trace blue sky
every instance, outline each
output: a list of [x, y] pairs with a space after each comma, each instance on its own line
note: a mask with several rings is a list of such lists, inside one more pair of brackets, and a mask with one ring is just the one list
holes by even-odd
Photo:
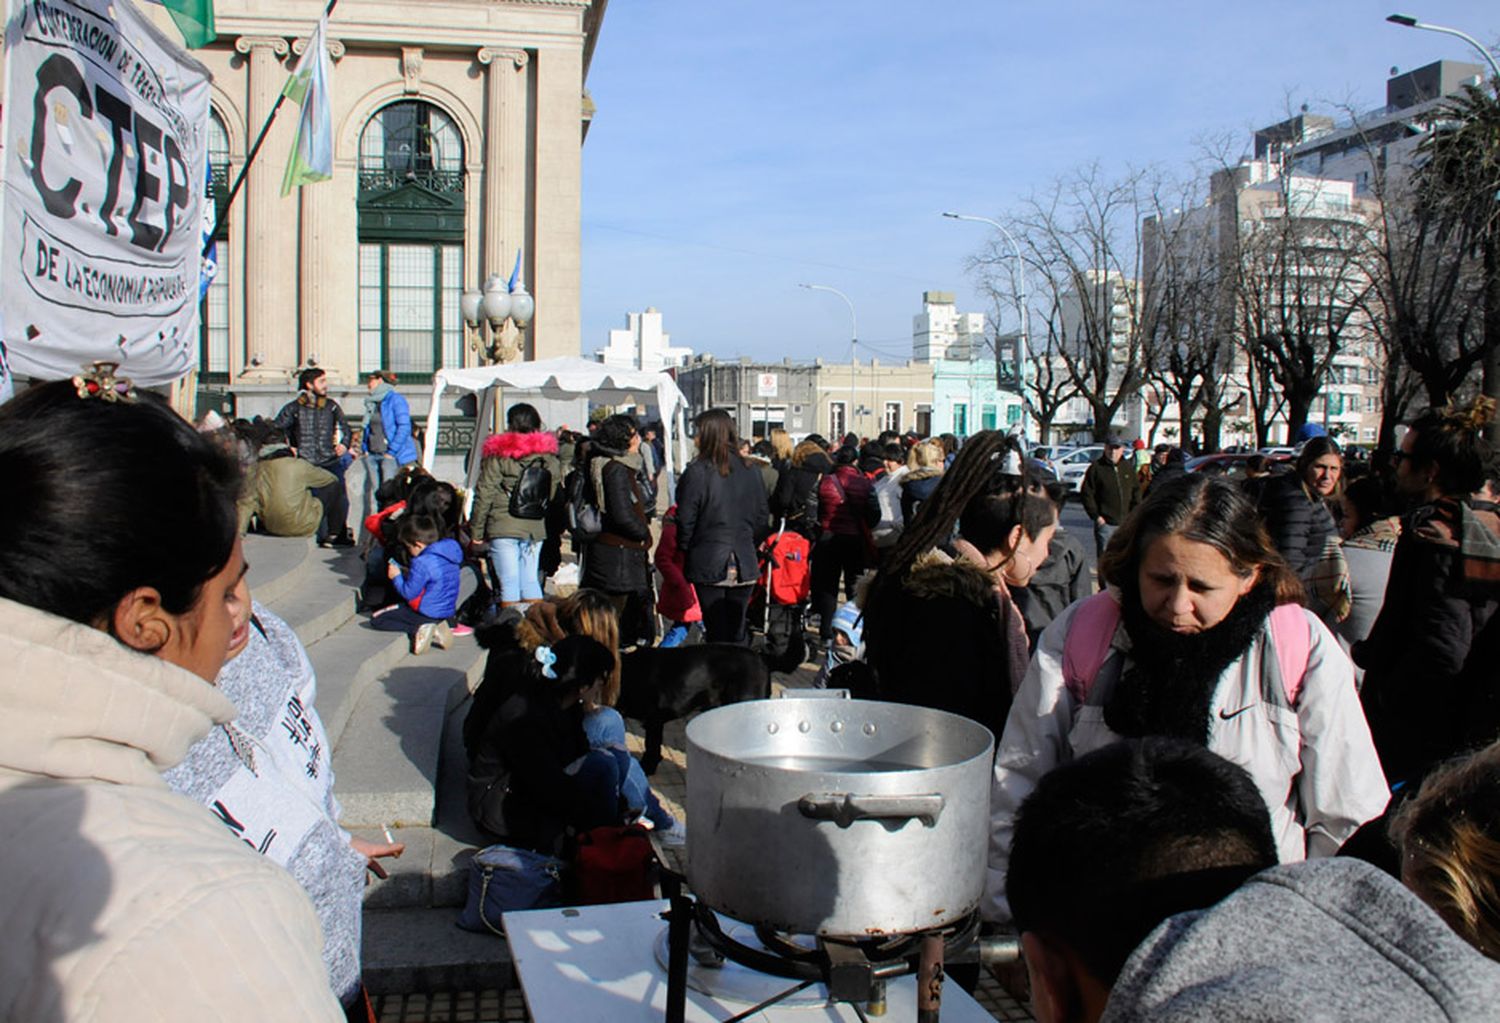
[[939, 0], [923, 4], [868, 0], [612, 0], [587, 82], [598, 109], [584, 147], [582, 347], [590, 355], [629, 312], [656, 306], [674, 343], [727, 357], [848, 359], [849, 314], [838, 296], [797, 288], [799, 281], [831, 285], [849, 294], [858, 312], [861, 358], [904, 359], [910, 354], [911, 323], [925, 289], [954, 290], [962, 310], [987, 311], [962, 267], [989, 240], [986, 226], [940, 219], [943, 209], [998, 217], [1053, 179], [1082, 164], [1189, 166], [1205, 138], [1230, 133], [1245, 146], [1252, 128], [1275, 122], [1304, 101], [1315, 111], [1346, 104], [1365, 110], [1382, 104], [1390, 66], [1406, 71], [1439, 59], [1479, 60], [1459, 39], [1385, 24], [1393, 10], [1464, 30], [1491, 44], [1500, 39], [1500, 3], [1474, 0], [1264, 2], [1256, 5]]

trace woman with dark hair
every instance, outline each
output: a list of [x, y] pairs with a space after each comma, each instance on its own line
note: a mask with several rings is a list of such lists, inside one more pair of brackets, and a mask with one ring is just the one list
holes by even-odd
[[1406, 431], [1395, 454], [1395, 490], [1414, 507], [1403, 519], [1401, 535], [1394, 549], [1384, 603], [1367, 639], [1352, 648], [1355, 661], [1367, 670], [1361, 696], [1387, 774], [1397, 781], [1415, 782], [1435, 763], [1500, 737], [1500, 686], [1496, 686], [1496, 667], [1500, 662], [1500, 516], [1492, 504], [1474, 501], [1473, 494], [1484, 485], [1491, 449], [1482, 432], [1494, 414], [1493, 402], [1481, 396], [1468, 406], [1426, 411]]
[[262, 1020], [268, 1003], [256, 997], [225, 998], [225, 992], [265, 992], [287, 1019], [343, 1020], [321, 962], [322, 934], [310, 901], [287, 872], [256, 853], [208, 810], [169, 790], [160, 775], [208, 732], [235, 719], [235, 705], [212, 685], [232, 644], [242, 641], [245, 566], [237, 531], [238, 468], [214, 443], [177, 416], [166, 403], [97, 367], [85, 376], [34, 387], [0, 407], [0, 476], [7, 484], [0, 508], [0, 825], [6, 837], [0, 845], [0, 926], [11, 936], [0, 977], [0, 1006], [14, 1019], [142, 1018]]
[[[1011, 587], [1025, 587], [1044, 560], [1057, 523], [1057, 509], [1044, 495], [1024, 486], [1021, 452], [1014, 440], [994, 430], [970, 437], [936, 491], [907, 526], [870, 583], [863, 600], [866, 659], [874, 674], [879, 698], [960, 713], [999, 733], [1029, 658], [1024, 619], [1011, 594]], [[935, 648], [942, 669], [933, 671]]]
[[590, 444], [587, 459], [588, 482], [602, 517], [602, 532], [588, 543], [582, 555], [581, 585], [611, 594], [620, 615], [622, 640], [627, 646], [654, 640], [649, 553], [651, 538], [645, 495], [640, 485], [641, 465], [638, 452], [641, 440], [632, 417], [619, 414], [603, 419]]
[[484, 458], [470, 518], [476, 539], [489, 541], [489, 556], [501, 608], [540, 599], [543, 595], [540, 566], [543, 543], [547, 538], [547, 513], [563, 477], [556, 435], [541, 431], [541, 420], [534, 406], [518, 402], [507, 411], [507, 431], [487, 438], [482, 449]]
[[769, 532], [767, 496], [758, 471], [748, 466], [740, 454], [733, 421], [724, 410], [708, 410], [699, 416], [694, 427], [698, 456], [685, 468], [677, 488], [677, 543], [685, 558], [684, 574], [696, 591], [708, 642], [746, 643], [746, 612], [758, 575], [757, 544]]
[[1002, 733], [994, 773], [987, 918], [1003, 922], [1009, 915], [1003, 896], [1013, 818], [1027, 795], [1053, 766], [1123, 737], [1173, 736], [1196, 742], [1247, 769], [1266, 800], [1282, 861], [1331, 854], [1365, 822], [1381, 815], [1389, 794], [1359, 706], [1348, 659], [1320, 620], [1298, 604], [1302, 585], [1272, 546], [1251, 505], [1229, 480], [1189, 474], [1152, 491], [1113, 535], [1098, 569], [1109, 590], [1075, 603], [1045, 630]]
[[[577, 832], [625, 821], [620, 789], [628, 771], [629, 754], [617, 749], [591, 750], [583, 722], [588, 700], [596, 701], [615, 668], [614, 652], [589, 636], [571, 635], [551, 645], [538, 645], [528, 664], [492, 680], [498, 688], [495, 710], [476, 743], [477, 755], [470, 772], [469, 807], [478, 827], [510, 845], [560, 856], [569, 830]], [[476, 771], [488, 784], [476, 784]], [[485, 685], [492, 683], [487, 667]]]
[[1327, 501], [1339, 494], [1343, 468], [1343, 458], [1338, 445], [1326, 436], [1316, 436], [1305, 443], [1291, 473], [1275, 477], [1266, 484], [1261, 495], [1260, 508], [1272, 543], [1293, 571], [1305, 580], [1307, 572], [1323, 553], [1326, 545], [1336, 537], [1336, 528]]

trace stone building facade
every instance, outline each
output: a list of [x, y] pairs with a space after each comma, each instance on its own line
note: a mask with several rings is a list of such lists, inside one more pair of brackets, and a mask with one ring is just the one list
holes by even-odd
[[[298, 108], [285, 103], [233, 203], [217, 242], [220, 273], [205, 302], [199, 383], [232, 389], [241, 415], [275, 406], [299, 368], [314, 364], [329, 371], [335, 394], [357, 387], [362, 372], [391, 368], [419, 395], [438, 368], [483, 361], [459, 314], [459, 295], [493, 272], [508, 278], [519, 254], [522, 278], [537, 302], [534, 319], [520, 340], [527, 359], [580, 353], [580, 211], [582, 146], [593, 107], [584, 86], [607, 0], [343, 0], [330, 20], [334, 178], [280, 196], [281, 180], [297, 123]], [[322, 0], [219, 0], [216, 6], [218, 41], [193, 53], [213, 72], [210, 161], [219, 203], [225, 199], [323, 9]], [[161, 7], [147, 7], [166, 32], [176, 35]]]

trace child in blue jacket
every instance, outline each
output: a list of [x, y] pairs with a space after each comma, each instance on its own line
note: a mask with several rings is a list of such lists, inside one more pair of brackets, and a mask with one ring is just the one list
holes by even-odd
[[456, 540], [444, 537], [438, 521], [430, 515], [417, 514], [401, 519], [397, 542], [411, 554], [409, 567], [404, 570], [393, 560], [386, 571], [393, 587], [404, 602], [378, 611], [372, 619], [372, 626], [379, 631], [406, 631], [411, 637], [413, 654], [420, 654], [433, 644], [447, 650], [453, 637], [448, 621], [456, 614], [463, 554]]

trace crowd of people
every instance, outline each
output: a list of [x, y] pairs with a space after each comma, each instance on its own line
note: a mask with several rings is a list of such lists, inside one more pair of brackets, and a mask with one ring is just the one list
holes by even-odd
[[[486, 440], [470, 515], [458, 490], [416, 467], [409, 412], [385, 374], [371, 375], [362, 443], [375, 491], [363, 531], [372, 626], [408, 633], [417, 653], [476, 626], [489, 660], [464, 724], [467, 805], [477, 827], [500, 842], [557, 856], [590, 828], [642, 820], [674, 845], [689, 839], [627, 750], [619, 711], [623, 648], [684, 643], [749, 644], [767, 539], [790, 532], [808, 541], [820, 678], [865, 697], [948, 710], [982, 723], [996, 735], [985, 920], [1019, 932], [1035, 1009], [1040, 1019], [1296, 1018], [1292, 997], [1359, 1019], [1368, 1003], [1401, 1018], [1482, 1019], [1500, 996], [1500, 520], [1496, 456], [1480, 436], [1493, 409], [1484, 401], [1418, 416], [1386, 463], [1356, 475], [1328, 438], [1310, 438], [1288, 465], [1256, 464], [1244, 480], [1187, 471], [1179, 452], [1152, 452], [1139, 464], [1111, 441], [1080, 488], [1100, 556], [1095, 581], [1082, 542], [1060, 524], [1066, 489], [1011, 436], [823, 438], [740, 440], [728, 414], [710, 410], [695, 422], [696, 455], [659, 500], [664, 453], [652, 427], [615, 414], [582, 433], [548, 430], [530, 404], [510, 406], [504, 431]], [[0, 1015], [67, 1020], [106, 1004], [117, 1017], [260, 1018], [269, 999], [298, 1019], [370, 1018], [359, 974], [361, 888], [400, 844], [365, 842], [342, 830], [311, 664], [291, 629], [249, 595], [241, 534], [249, 526], [349, 543], [342, 474], [360, 449], [315, 370], [276, 420], [196, 431], [153, 395], [76, 380], [36, 386], [0, 407], [0, 472], [14, 487], [0, 514], [0, 697], [7, 710], [0, 754], [0, 865], [11, 889], [0, 918], [22, 941], [0, 963]], [[581, 585], [565, 598], [543, 595], [570, 544]], [[478, 596], [459, 607], [463, 572], [479, 575]]]

